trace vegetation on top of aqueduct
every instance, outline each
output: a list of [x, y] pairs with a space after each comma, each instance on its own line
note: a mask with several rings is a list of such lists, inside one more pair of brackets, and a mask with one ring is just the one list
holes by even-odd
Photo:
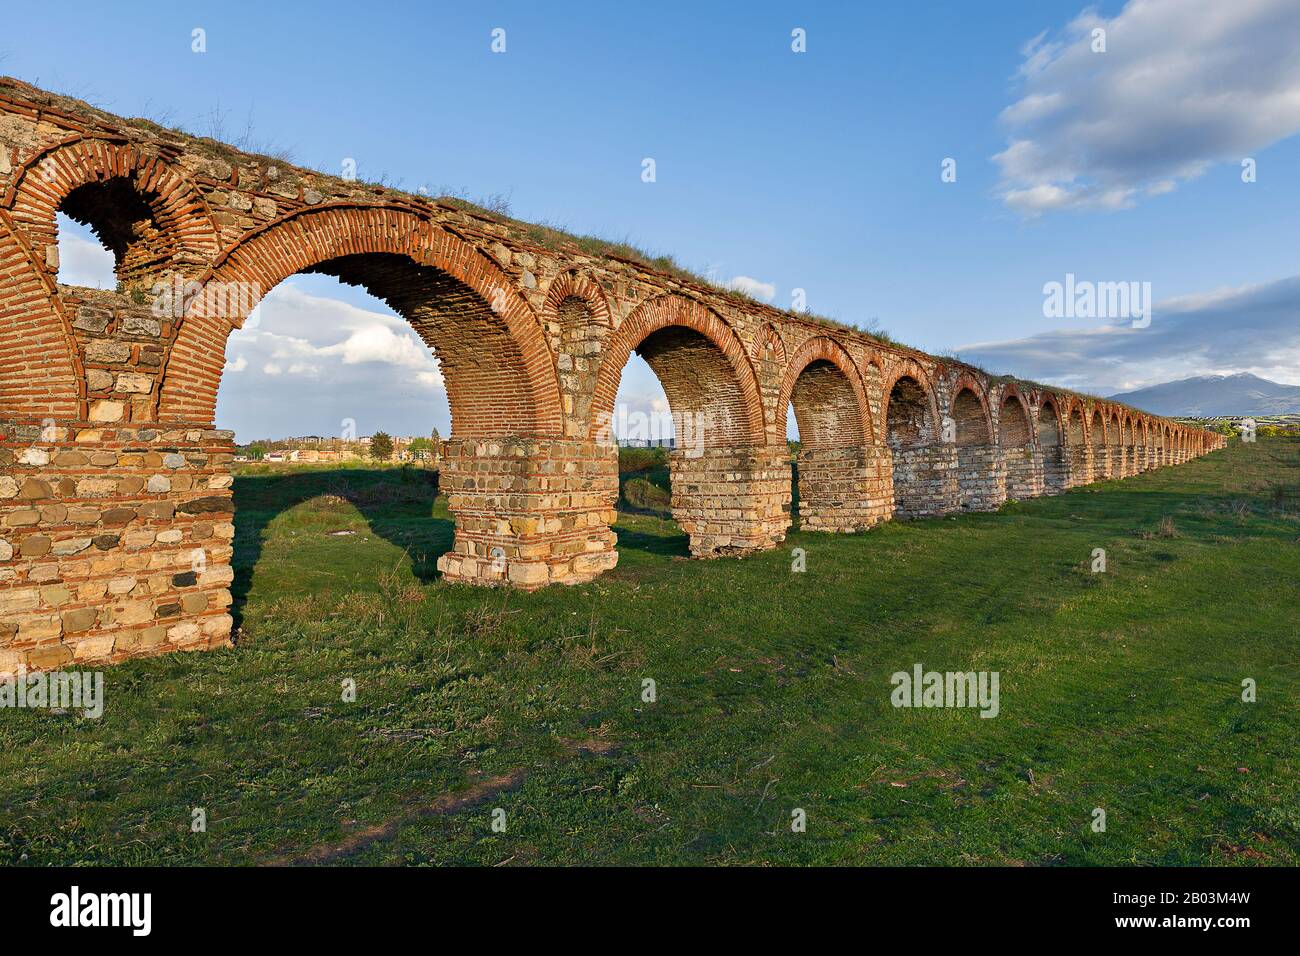
[[[436, 583], [431, 565], [452, 539], [447, 506], [419, 471], [251, 468], [237, 478], [236, 596], [243, 605], [242, 639], [236, 649], [132, 661], [106, 670], [104, 717], [5, 710], [0, 732], [0, 862], [27, 865], [281, 862], [526, 864], [530, 863], [1129, 864], [1300, 864], [1300, 741], [1293, 729], [1300, 698], [1296, 609], [1300, 604], [1300, 440], [1281, 438], [1231, 446], [1187, 465], [1006, 506], [998, 513], [883, 525], [864, 535], [793, 534], [785, 547], [740, 561], [684, 562], [685, 536], [656, 516], [625, 513], [617, 526], [624, 560], [595, 583], [527, 595]], [[983, 720], [975, 710], [894, 710], [889, 675], [919, 663], [927, 669], [1000, 672], [1000, 715]], [[628, 463], [654, 480], [655, 455], [637, 454]], [[1090, 554], [1100, 546], [1109, 556], [1105, 574], [1090, 573]], [[791, 573], [790, 547], [806, 549], [807, 572]], [[206, 809], [207, 833], [190, 832], [192, 808]], [[807, 811], [807, 833], [791, 832], [793, 809]], [[1244, 679], [1258, 682], [1258, 702], [1242, 702]], [[506, 832], [492, 832], [491, 812], [506, 810]], [[343, 680], [356, 680], [356, 702], [341, 701]], [[643, 679], [656, 681], [657, 701], [642, 701]], [[1097, 807], [1108, 814], [1104, 834], [1090, 828]]]

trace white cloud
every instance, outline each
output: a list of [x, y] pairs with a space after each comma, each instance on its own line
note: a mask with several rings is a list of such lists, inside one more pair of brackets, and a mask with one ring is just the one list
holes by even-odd
[[253, 327], [244, 327], [231, 335], [226, 350], [239, 345], [242, 354], [260, 354], [269, 360], [263, 366], [264, 374], [329, 375], [341, 365], [384, 365], [415, 372], [406, 378], [427, 387], [443, 387], [443, 381], [437, 360], [405, 320], [395, 314], [364, 309], [344, 301], [306, 293], [291, 282], [279, 286], [261, 301], [259, 322]]
[[748, 276], [738, 275], [723, 284], [725, 288], [737, 291], [762, 301], [770, 301], [776, 296], [776, 286], [770, 283], [766, 283]]
[[[1132, 206], [1142, 197], [1166, 193], [1220, 162], [1235, 163], [1300, 129], [1300, 3], [1291, 0], [1132, 0], [1110, 20], [1085, 10], [1053, 40], [1043, 33], [1022, 47], [1023, 62], [1017, 74], [1022, 94], [1000, 117], [1010, 132], [1008, 147], [994, 157], [1002, 172], [1001, 197], [1009, 206], [1027, 215], [1069, 208], [1117, 209]], [[1105, 29], [1106, 52], [1092, 51], [1092, 30]]]
[[375, 300], [369, 309], [357, 291], [338, 284], [338, 298], [332, 297], [332, 279], [312, 275], [283, 282], [262, 300], [259, 323], [234, 331], [227, 342], [227, 373], [217, 402], [220, 427], [235, 428], [239, 440], [301, 434], [339, 434], [344, 419], [355, 419], [361, 434], [383, 429], [395, 434], [427, 434], [436, 426], [445, 436], [450, 430], [444, 381], [437, 360], [407, 322]]
[[63, 284], [93, 288], [112, 289], [116, 288], [115, 259], [112, 253], [102, 246], [92, 231], [61, 213], [57, 215], [59, 263], [58, 281]]
[[958, 349], [961, 357], [987, 369], [1100, 394], [1109, 394], [1196, 375], [1248, 372], [1282, 383], [1300, 385], [1300, 275], [1259, 285], [1221, 289], [1155, 302], [1148, 328], [1114, 325], [1082, 329], [1058, 329], [1015, 340], [971, 344]]
[[315, 350], [317, 355], [339, 355], [345, 364], [355, 364], [367, 362], [378, 362], [403, 367], [424, 369], [431, 363], [428, 349], [412, 335], [399, 333], [384, 325], [374, 324], [354, 331], [342, 342]]

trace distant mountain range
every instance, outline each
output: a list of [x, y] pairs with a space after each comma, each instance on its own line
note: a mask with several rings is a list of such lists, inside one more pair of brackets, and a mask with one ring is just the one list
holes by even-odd
[[1300, 387], [1276, 383], [1248, 373], [1214, 375], [1194, 377], [1113, 395], [1113, 399], [1154, 414], [1179, 417], [1203, 417], [1253, 415], [1264, 416], [1300, 413]]

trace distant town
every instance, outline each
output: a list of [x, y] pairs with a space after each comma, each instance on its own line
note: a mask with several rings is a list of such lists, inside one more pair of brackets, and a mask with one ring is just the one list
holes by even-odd
[[236, 446], [236, 462], [307, 463], [364, 460], [416, 463], [434, 466], [441, 460], [444, 442], [435, 429], [431, 436], [393, 436], [381, 431], [371, 435], [348, 439], [312, 435], [272, 439], [260, 439]]
[[[235, 462], [310, 463], [364, 460], [422, 464], [434, 468], [442, 459], [446, 442], [435, 429], [430, 436], [393, 436], [381, 431], [369, 436], [346, 439], [312, 435], [271, 439], [259, 439], [236, 446]], [[620, 447], [642, 448], [675, 448], [674, 438], [649, 440], [645, 439], [619, 440]]]

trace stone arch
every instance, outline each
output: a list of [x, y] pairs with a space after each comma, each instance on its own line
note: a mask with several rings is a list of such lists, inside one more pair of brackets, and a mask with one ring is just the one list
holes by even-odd
[[589, 437], [608, 442], [622, 370], [635, 349], [656, 373], [668, 399], [680, 446], [699, 443], [712, 448], [766, 445], [763, 411], [757, 376], [737, 335], [717, 314], [694, 300], [667, 293], [642, 303], [618, 327], [606, 341], [594, 390]]
[[1065, 431], [1066, 443], [1073, 447], [1084, 447], [1088, 442], [1088, 425], [1084, 415], [1084, 406], [1078, 400], [1070, 400], [1067, 407], [1069, 408]]
[[866, 387], [850, 354], [837, 342], [825, 336], [815, 336], [801, 343], [787, 367], [778, 395], [778, 421], [783, 420], [787, 409], [792, 406], [799, 427], [800, 447], [797, 462], [800, 525], [804, 530], [853, 531], [867, 528], [889, 516], [894, 506], [883, 450], [875, 445]]
[[612, 425], [619, 381], [634, 349], [654, 371], [668, 400], [676, 434], [676, 447], [669, 457], [672, 514], [688, 536], [691, 555], [702, 557], [743, 553], [772, 547], [785, 536], [791, 503], [790, 463], [785, 441], [768, 443], [758, 378], [740, 338], [719, 315], [693, 299], [667, 293], [641, 303], [606, 340], [595, 385], [589, 437], [614, 455]]
[[1089, 442], [1095, 447], [1100, 447], [1107, 444], [1107, 427], [1104, 415], [1099, 407], [1093, 407], [1088, 419], [1088, 426]]
[[299, 272], [321, 272], [367, 288], [407, 318], [440, 360], [451, 406], [453, 438], [517, 435], [557, 435], [561, 427], [561, 407], [555, 361], [534, 314], [505, 273], [461, 238], [403, 207], [334, 204], [293, 212], [257, 230], [223, 252], [201, 278], [202, 293], [190, 302], [163, 373], [158, 395], [158, 416], [161, 421], [206, 424], [213, 420], [227, 337], [247, 316], [255, 299]]
[[801, 344], [786, 368], [775, 411], [777, 422], [781, 421], [788, 406], [793, 403], [802, 443], [812, 447], [855, 447], [873, 443], [870, 408], [864, 384], [852, 359], [841, 345], [823, 336], [816, 336]]
[[956, 507], [956, 488], [952, 476], [953, 452], [951, 446], [940, 446], [939, 422], [935, 391], [929, 377], [917, 363], [906, 360], [894, 366], [885, 382], [882, 403], [883, 436], [892, 454], [892, 477], [895, 514], [902, 519], [946, 513]]
[[973, 511], [995, 510], [1005, 499], [1005, 468], [1003, 456], [998, 448], [987, 395], [980, 382], [968, 373], [962, 372], [953, 384], [951, 407], [957, 458], [957, 478], [958, 504], [962, 510]]
[[194, 274], [219, 251], [218, 231], [206, 202], [184, 173], [155, 152], [150, 152], [123, 140], [77, 136], [34, 154], [15, 174], [2, 202], [10, 209], [14, 224], [27, 234], [38, 263], [57, 274], [57, 261], [47, 251], [57, 244], [56, 212], [61, 211], [92, 228], [116, 258], [118, 278], [125, 286], [147, 288], [166, 271]]
[[954, 421], [956, 442], [959, 446], [991, 444], [996, 441], [987, 396], [984, 389], [976, 379], [967, 373], [961, 373], [953, 384], [952, 390], [951, 415]]
[[[1005, 473], [1005, 494], [1007, 498], [1023, 499], [1042, 495], [1044, 488], [1044, 460], [1035, 440], [1035, 430], [1029, 404], [1014, 384], [1008, 384], [1002, 390], [998, 418], [998, 444]], [[996, 475], [990, 474], [991, 478], [996, 482]]]
[[605, 293], [598, 283], [574, 269], [557, 277], [549, 286], [541, 313], [550, 339], [558, 344], [557, 368], [556, 372], [570, 416], [566, 424], [566, 434], [579, 437], [585, 433], [584, 424], [590, 415], [590, 405], [597, 367], [590, 356], [612, 329], [612, 312]]
[[1068, 463], [1065, 456], [1064, 430], [1067, 423], [1062, 419], [1060, 404], [1057, 398], [1050, 394], [1042, 394], [1035, 426], [1035, 441], [1041, 465], [1044, 494], [1058, 494], [1068, 486]]
[[1024, 397], [1014, 385], [1007, 385], [1002, 392], [1002, 399], [998, 419], [999, 423], [998, 434], [999, 444], [1005, 447], [1021, 447], [1031, 445], [1034, 441], [1034, 431], [1031, 425], [1032, 417], [1029, 406]]
[[1061, 418], [1060, 405], [1056, 398], [1051, 395], [1044, 395], [1040, 404], [1036, 428], [1036, 440], [1039, 446], [1044, 449], [1064, 445], [1063, 434], [1065, 423]]
[[1088, 418], [1089, 443], [1092, 451], [1092, 481], [1113, 477], [1110, 451], [1107, 447], [1109, 440], [1107, 418], [1100, 405], [1093, 405]]
[[1118, 479], [1125, 477], [1128, 473], [1127, 451], [1123, 438], [1123, 423], [1120, 411], [1116, 406], [1109, 406], [1106, 418], [1107, 428], [1107, 454], [1110, 472], [1110, 477]]
[[932, 382], [920, 365], [909, 359], [896, 364], [884, 379], [881, 414], [882, 425], [881, 434], [893, 450], [932, 444], [939, 440], [939, 416], [935, 390]]

